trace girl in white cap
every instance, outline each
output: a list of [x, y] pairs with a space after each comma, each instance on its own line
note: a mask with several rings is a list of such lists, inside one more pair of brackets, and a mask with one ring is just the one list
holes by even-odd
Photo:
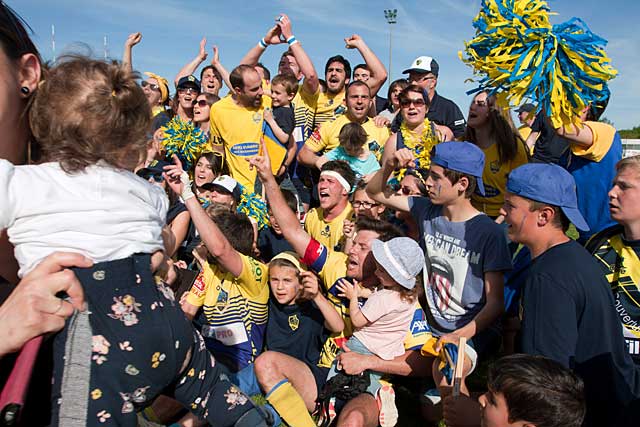
[[[349, 298], [350, 318], [355, 331], [346, 344], [348, 350], [363, 354], [374, 354], [385, 360], [390, 360], [405, 353], [403, 341], [414, 311], [414, 305], [417, 297], [416, 278], [424, 266], [424, 252], [414, 240], [406, 237], [397, 237], [385, 243], [377, 239], [372, 242], [372, 253], [376, 263], [375, 274], [379, 281], [380, 288], [369, 296], [361, 308], [358, 297], [362, 297], [362, 290], [356, 281], [353, 285], [343, 279], [338, 285], [340, 296]], [[370, 384], [366, 391], [374, 396], [382, 386], [379, 381], [381, 373], [370, 371]], [[337, 365], [335, 361], [328, 378], [337, 375]]]

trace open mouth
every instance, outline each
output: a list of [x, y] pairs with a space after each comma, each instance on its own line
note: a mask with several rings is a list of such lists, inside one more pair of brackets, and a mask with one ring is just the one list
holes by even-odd
[[322, 201], [322, 199], [326, 199], [330, 197], [330, 193], [326, 190], [319, 190], [319, 197]]

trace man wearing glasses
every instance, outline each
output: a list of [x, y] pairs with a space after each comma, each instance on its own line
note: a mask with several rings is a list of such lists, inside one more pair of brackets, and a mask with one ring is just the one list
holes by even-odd
[[[416, 84], [427, 91], [430, 102], [427, 118], [434, 123], [448, 127], [453, 132], [454, 138], [459, 138], [464, 134], [466, 122], [460, 108], [452, 101], [439, 95], [436, 91], [436, 86], [438, 81], [439, 69], [439, 65], [432, 57], [426, 56], [420, 56], [414, 60], [410, 67], [402, 72], [405, 74], [409, 74], [408, 79], [409, 84]], [[392, 127], [393, 130], [400, 125], [400, 116], [397, 116]]]

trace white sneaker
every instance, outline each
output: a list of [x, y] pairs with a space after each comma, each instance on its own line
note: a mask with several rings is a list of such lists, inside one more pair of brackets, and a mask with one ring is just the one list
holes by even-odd
[[395, 404], [395, 392], [391, 385], [385, 385], [378, 390], [376, 401], [377, 399], [379, 410], [379, 422], [381, 427], [392, 427], [396, 425], [398, 420], [398, 411]]

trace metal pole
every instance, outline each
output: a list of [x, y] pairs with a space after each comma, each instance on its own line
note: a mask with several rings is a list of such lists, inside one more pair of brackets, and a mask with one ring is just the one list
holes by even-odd
[[392, 31], [393, 25], [390, 25], [389, 40], [389, 67], [388, 65], [389, 70], [388, 72], [389, 80], [390, 82], [393, 78], [392, 71]]
[[55, 37], [55, 27], [53, 23], [51, 26], [51, 37], [52, 51], [53, 61], [55, 64], [56, 58]]

